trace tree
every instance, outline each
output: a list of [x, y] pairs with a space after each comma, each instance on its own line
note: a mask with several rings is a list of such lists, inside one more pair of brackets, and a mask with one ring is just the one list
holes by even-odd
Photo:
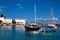
[[16, 24], [16, 22], [14, 18], [12, 22], [14, 24]]
[[2, 20], [0, 20], [0, 25], [2, 22]]
[[2, 17], [6, 18], [7, 17], [2, 14], [0, 14], [0, 17]]
[[4, 15], [2, 14], [0, 14], [0, 17], [4, 17]]

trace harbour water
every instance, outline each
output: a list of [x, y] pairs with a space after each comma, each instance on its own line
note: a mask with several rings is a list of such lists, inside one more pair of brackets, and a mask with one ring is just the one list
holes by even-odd
[[56, 31], [52, 32], [45, 32], [33, 31], [25, 31], [25, 30], [24, 26], [0, 26], [0, 40], [60, 40], [60, 25], [57, 25], [57, 27], [58, 27]]

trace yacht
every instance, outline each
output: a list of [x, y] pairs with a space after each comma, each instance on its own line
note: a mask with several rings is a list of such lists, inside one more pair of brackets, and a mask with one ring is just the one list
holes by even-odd
[[52, 6], [51, 8], [50, 19], [51, 22], [47, 24], [47, 26], [42, 30], [45, 31], [55, 31], [57, 28], [56, 24], [55, 26], [54, 18], [52, 14], [53, 14], [52, 11]]
[[48, 24], [45, 28], [44, 31], [56, 31], [57, 27], [55, 24], [51, 23], [52, 24]]
[[55, 24], [51, 23], [50, 25], [49, 23], [47, 27], [56, 29], [57, 27]]
[[39, 30], [40, 27], [39, 24], [36, 23], [36, 3], [34, 6], [34, 13], [35, 19], [34, 20], [35, 22], [34, 23], [30, 23], [26, 24], [25, 29], [28, 30], [33, 30], [34, 31]]
[[39, 30], [40, 26], [38, 24], [32, 23], [30, 23], [26, 25], [25, 28], [27, 30], [35, 30], [35, 31]]

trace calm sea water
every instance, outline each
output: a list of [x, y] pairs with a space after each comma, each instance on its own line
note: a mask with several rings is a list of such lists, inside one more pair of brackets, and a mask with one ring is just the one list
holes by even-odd
[[0, 40], [60, 40], [60, 25], [57, 25], [57, 27], [58, 27], [56, 31], [52, 32], [45, 32], [33, 31], [25, 31], [24, 26], [0, 26]]

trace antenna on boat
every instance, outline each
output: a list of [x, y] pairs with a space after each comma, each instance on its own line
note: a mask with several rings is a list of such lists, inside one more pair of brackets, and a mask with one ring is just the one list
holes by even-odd
[[34, 5], [34, 11], [35, 21], [35, 25], [36, 23], [36, 2]]

